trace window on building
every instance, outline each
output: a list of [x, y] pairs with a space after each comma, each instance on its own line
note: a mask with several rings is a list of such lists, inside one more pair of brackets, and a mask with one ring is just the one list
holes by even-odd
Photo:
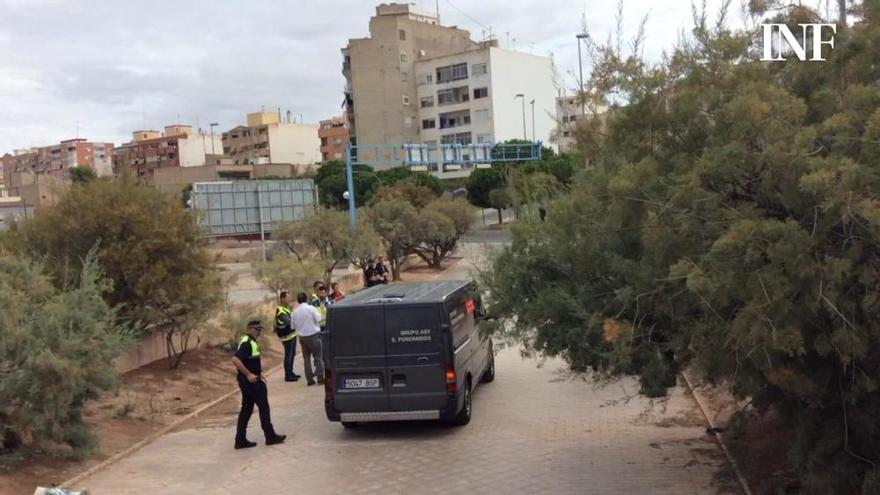
[[326, 146], [328, 143], [328, 141], [326, 137], [321, 137], [321, 146]]
[[435, 119], [426, 119], [422, 120], [422, 128], [425, 129], [431, 129], [436, 127], [436, 124]]
[[469, 132], [463, 132], [461, 133], [449, 134], [441, 136], [441, 144], [472, 144], [471, 133]]
[[562, 123], [567, 123], [568, 121], [568, 116], [563, 116], [562, 119]]
[[434, 105], [434, 97], [432, 96], [428, 96], [426, 97], [421, 97], [420, 100], [420, 107], [422, 108], [433, 107]]
[[406, 32], [404, 29], [400, 29], [399, 32], [399, 40], [404, 41], [406, 40]]
[[488, 96], [488, 89], [487, 87], [483, 87], [481, 88], [475, 88], [473, 92], [474, 92], [474, 99], [483, 98]]
[[576, 121], [577, 116], [573, 115], [569, 117], [569, 121], [572, 122]]
[[492, 142], [492, 138], [491, 134], [478, 134], [476, 138], [478, 144], [485, 144], [490, 143]]
[[464, 79], [468, 78], [467, 71], [467, 62], [458, 64], [436, 68], [436, 79], [438, 84], [446, 82]]
[[402, 72], [401, 73], [401, 81], [403, 82], [407, 82], [408, 78], [408, 73], [404, 71]]
[[564, 131], [563, 133], [563, 137], [570, 137], [570, 131]]
[[402, 95], [402, 104], [406, 106], [409, 106], [410, 102], [410, 99], [408, 95]]
[[406, 63], [407, 61], [407, 57], [406, 53], [400, 53], [400, 62], [402, 63]]
[[472, 75], [475, 77], [479, 76], [484, 75], [487, 73], [487, 64], [483, 63], [479, 64], [476, 64], [472, 66]]

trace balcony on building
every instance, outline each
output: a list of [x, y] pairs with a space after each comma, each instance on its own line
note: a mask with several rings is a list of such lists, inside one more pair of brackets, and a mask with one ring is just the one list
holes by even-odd
[[452, 88], [445, 89], [437, 91], [437, 105], [442, 106], [451, 105], [468, 102], [470, 98], [469, 90], [468, 86], [460, 86]]
[[471, 124], [470, 110], [462, 110], [458, 111], [439, 114], [439, 129], [445, 129], [459, 127]]

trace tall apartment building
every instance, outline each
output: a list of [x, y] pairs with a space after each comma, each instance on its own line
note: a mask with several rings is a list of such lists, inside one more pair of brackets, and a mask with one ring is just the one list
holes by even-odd
[[320, 121], [318, 133], [321, 146], [321, 153], [322, 161], [337, 160], [345, 160], [346, 147], [349, 142], [349, 132], [346, 126], [344, 117], [334, 117], [330, 119]]
[[[489, 144], [514, 139], [549, 141], [556, 124], [556, 93], [552, 62], [548, 57], [501, 49], [495, 40], [480, 42], [472, 41], [467, 31], [440, 25], [435, 15], [415, 12], [411, 5], [380, 5], [370, 23], [371, 38], [351, 41], [343, 51], [345, 58], [343, 72], [347, 80], [346, 93], [347, 109], [353, 144]], [[465, 176], [470, 172], [459, 165], [428, 164], [428, 170], [441, 177]]]
[[369, 24], [370, 37], [361, 39], [351, 39], [343, 50], [343, 74], [345, 78], [346, 116], [352, 144], [399, 144], [420, 143], [415, 66], [417, 60], [460, 52], [480, 46], [471, 39], [468, 31], [452, 27], [441, 26], [435, 13], [420, 12], [412, 4], [380, 4]]
[[321, 161], [321, 142], [318, 135], [319, 128], [318, 124], [304, 124], [281, 120], [280, 112], [256, 112], [247, 115], [247, 125], [236, 127], [222, 134], [222, 144], [223, 154], [231, 158], [234, 164], [282, 164], [311, 165]]
[[69, 174], [69, 169], [76, 167], [90, 167], [100, 176], [110, 175], [112, 171], [111, 160], [113, 144], [92, 142], [82, 138], [64, 140], [55, 145], [18, 150], [11, 154], [7, 153], [0, 160], [2, 165], [3, 183], [6, 188], [17, 187], [14, 177], [17, 173], [32, 173], [36, 175], [49, 175], [65, 179]]
[[112, 156], [113, 172], [118, 174], [125, 170], [134, 171], [140, 177], [151, 177], [154, 170], [161, 168], [202, 166], [206, 164], [209, 156], [222, 150], [222, 143], [219, 136], [201, 130], [195, 131], [188, 125], [170, 125], [164, 127], [164, 133], [153, 130], [137, 130], [132, 133], [132, 141], [114, 149]]

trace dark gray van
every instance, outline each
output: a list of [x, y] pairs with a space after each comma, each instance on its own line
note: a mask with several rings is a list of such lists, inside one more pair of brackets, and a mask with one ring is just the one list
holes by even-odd
[[381, 285], [354, 293], [329, 308], [327, 333], [324, 340], [325, 376], [325, 408], [328, 419], [350, 427], [360, 422], [411, 420], [442, 420], [462, 426], [470, 421], [472, 409], [471, 393], [479, 382], [491, 382], [494, 378], [494, 354], [491, 338], [480, 335], [477, 326], [482, 310], [475, 286], [471, 281], [438, 281]]

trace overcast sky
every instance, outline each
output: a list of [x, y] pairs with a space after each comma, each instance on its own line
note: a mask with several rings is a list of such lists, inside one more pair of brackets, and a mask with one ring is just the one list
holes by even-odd
[[[178, 121], [207, 128], [210, 122], [218, 122], [218, 132], [243, 123], [248, 112], [281, 107], [311, 123], [341, 113], [343, 84], [340, 49], [351, 38], [368, 36], [368, 21], [378, 2], [355, 0], [154, 1], [106, 0], [0, 0], [0, 155], [16, 148], [50, 144], [76, 136], [118, 144], [128, 140], [133, 129], [161, 127]], [[576, 86], [577, 46], [574, 36], [581, 29], [581, 16], [585, 14], [588, 32], [602, 40], [614, 29], [616, 0], [439, 0], [441, 23], [470, 29], [473, 39], [481, 39], [489, 26], [503, 47], [509, 47], [538, 54], [553, 54], [557, 67], [571, 89]], [[681, 30], [691, 26], [690, 0], [626, 0], [625, 5], [625, 32], [631, 38], [641, 17], [648, 13], [646, 56], [654, 58], [674, 44]], [[425, 10], [434, 10], [435, 0], [414, 1]], [[710, 8], [721, 0], [711, 0]]]

